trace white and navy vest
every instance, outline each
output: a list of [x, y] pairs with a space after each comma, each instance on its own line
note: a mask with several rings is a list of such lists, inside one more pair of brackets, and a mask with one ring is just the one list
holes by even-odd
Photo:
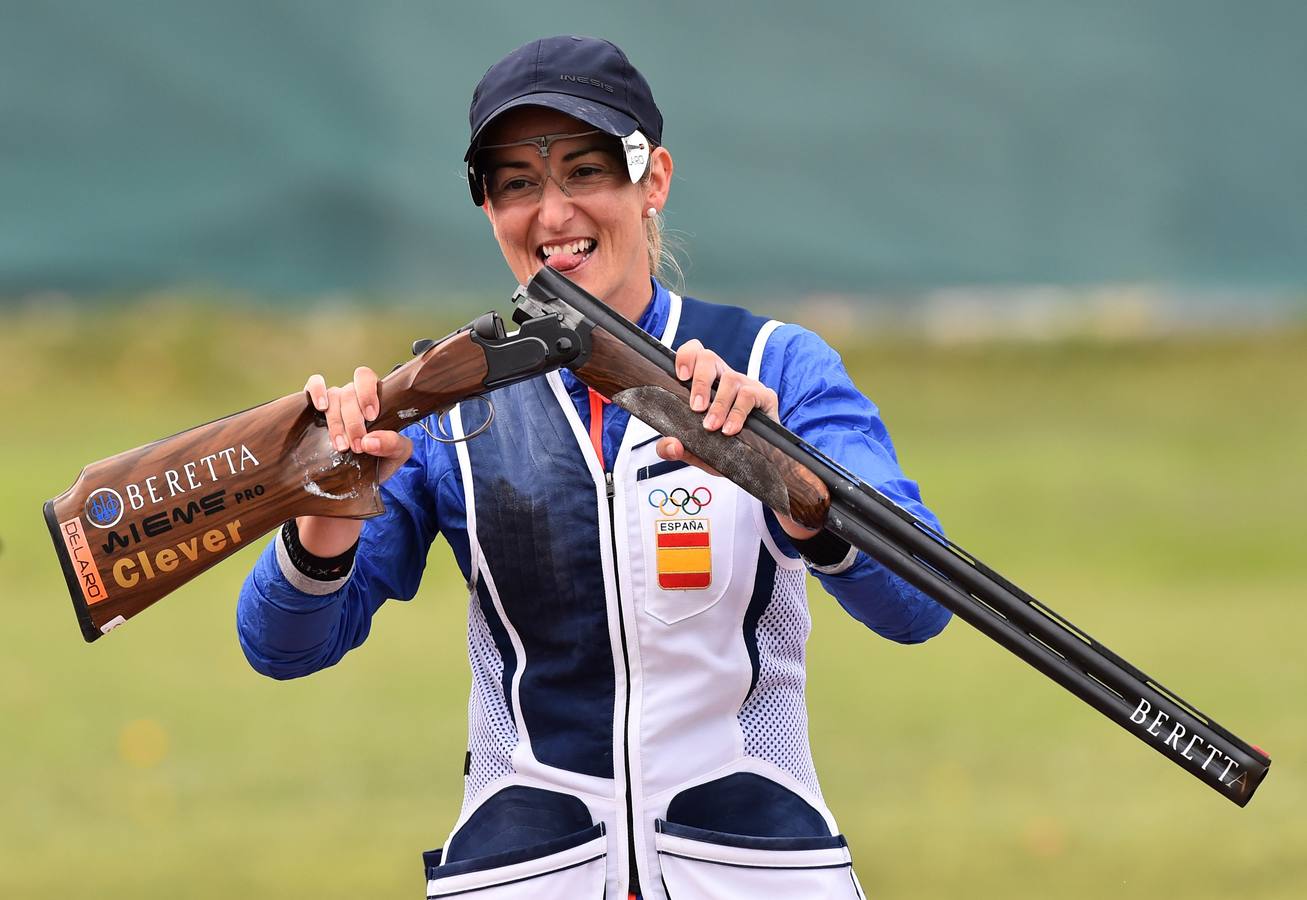
[[[859, 896], [843, 840], [821, 795], [808, 742], [804, 652], [810, 628], [803, 563], [775, 532], [761, 503], [729, 482], [656, 455], [657, 433], [633, 417], [607, 474], [558, 372], [493, 392], [495, 420], [486, 434], [458, 446], [471, 551], [469, 752], [463, 809], [444, 849], [429, 858], [429, 897], [625, 897], [633, 857], [643, 898], [717, 896]], [[673, 296], [663, 342], [673, 348], [696, 336], [734, 368], [757, 379], [766, 340], [778, 324], [740, 309]], [[475, 842], [520, 828], [524, 847], [480, 853]], [[462, 428], [461, 410], [450, 416], [456, 432]]]

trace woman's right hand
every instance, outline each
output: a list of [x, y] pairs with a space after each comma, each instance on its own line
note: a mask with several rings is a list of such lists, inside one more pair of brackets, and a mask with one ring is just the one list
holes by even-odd
[[[408, 460], [413, 448], [411, 440], [398, 432], [382, 430], [368, 431], [366, 425], [377, 417], [379, 409], [376, 372], [363, 365], [355, 370], [353, 383], [329, 388], [321, 374], [311, 375], [304, 388], [315, 408], [324, 413], [332, 446], [339, 452], [350, 450], [357, 454], [366, 454], [379, 457], [378, 482], [384, 482]], [[306, 515], [297, 519], [300, 541], [306, 550], [317, 556], [330, 558], [342, 553], [355, 543], [362, 528], [362, 520]]]

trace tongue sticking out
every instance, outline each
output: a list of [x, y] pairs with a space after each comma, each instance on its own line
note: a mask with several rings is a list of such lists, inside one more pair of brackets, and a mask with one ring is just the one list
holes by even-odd
[[564, 251], [555, 253], [546, 258], [545, 264], [561, 272], [565, 272], [575, 268], [587, 259], [593, 248], [588, 252], [573, 253]]

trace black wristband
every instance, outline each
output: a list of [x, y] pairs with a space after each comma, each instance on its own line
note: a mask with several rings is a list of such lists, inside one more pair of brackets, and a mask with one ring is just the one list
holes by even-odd
[[315, 580], [327, 582], [344, 578], [352, 569], [358, 545], [357, 541], [341, 554], [330, 558], [319, 557], [305, 549], [300, 541], [296, 519], [291, 519], [283, 525], [282, 536], [290, 561], [300, 573]]
[[833, 566], [845, 559], [848, 554], [851, 545], [836, 535], [826, 530], [822, 530], [816, 535], [807, 539], [790, 538], [791, 545], [811, 564], [821, 567]]

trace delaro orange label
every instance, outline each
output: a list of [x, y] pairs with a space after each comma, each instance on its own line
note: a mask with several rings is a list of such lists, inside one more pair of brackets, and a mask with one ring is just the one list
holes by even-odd
[[81, 525], [80, 519], [76, 517], [60, 524], [60, 528], [68, 555], [76, 572], [83, 595], [88, 605], [104, 601], [108, 596]]
[[711, 552], [709, 522], [705, 519], [658, 519], [655, 524], [657, 570], [659, 586], [665, 590], [693, 590], [707, 588], [711, 583]]

